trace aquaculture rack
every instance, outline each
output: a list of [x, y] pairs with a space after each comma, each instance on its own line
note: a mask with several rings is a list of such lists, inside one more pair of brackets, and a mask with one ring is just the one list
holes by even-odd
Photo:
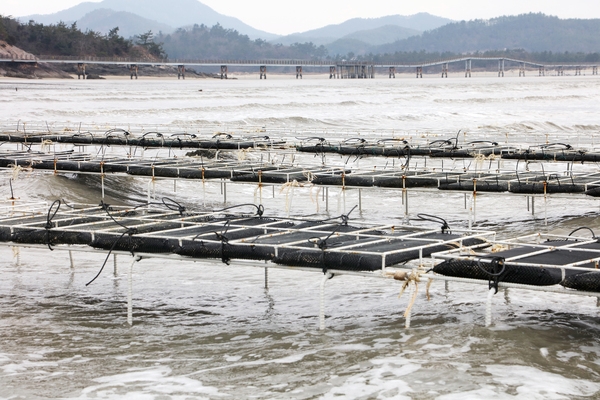
[[[571, 236], [580, 228], [568, 235], [532, 234], [504, 240], [496, 240], [483, 246], [471, 246], [467, 252], [461, 249], [454, 249], [432, 254], [432, 269], [435, 278], [451, 281], [488, 284], [490, 288], [486, 310], [486, 326], [491, 325], [491, 307], [492, 295], [501, 287], [563, 293], [598, 297], [600, 306], [600, 240], [595, 236], [591, 238]], [[437, 263], [440, 259], [445, 261]]]

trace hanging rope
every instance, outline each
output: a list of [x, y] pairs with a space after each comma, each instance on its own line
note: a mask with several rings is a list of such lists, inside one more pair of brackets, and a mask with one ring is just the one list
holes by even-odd
[[84, 285], [88, 286], [96, 280], [101, 274], [112, 252], [124, 236], [127, 235], [128, 239], [128, 247], [133, 257], [134, 251], [131, 241], [132, 241], [132, 236], [138, 233], [138, 230], [135, 228], [130, 228], [116, 220], [110, 213], [111, 208], [110, 205], [101, 201], [99, 205], [116, 224], [126, 229], [112, 244], [106, 257], [100, 269], [94, 278]]
[[[55, 200], [52, 204], [48, 210], [46, 223], [44, 227], [46, 232], [46, 243], [49, 249], [52, 250], [50, 236], [50, 232], [52, 228], [52, 220], [56, 215], [59, 209], [61, 204], [61, 200]], [[55, 204], [56, 208], [54, 209]]]
[[439, 223], [442, 225], [441, 229], [442, 233], [446, 233], [446, 231], [450, 231], [448, 232], [451, 233], [451, 229], [448, 224], [447, 221], [440, 217], [434, 215], [419, 213], [421, 214], [417, 214], [417, 217], [421, 220], [422, 220]]

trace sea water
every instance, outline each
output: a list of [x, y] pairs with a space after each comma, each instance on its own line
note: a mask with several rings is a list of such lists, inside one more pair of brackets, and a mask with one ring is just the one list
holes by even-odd
[[[433, 282], [428, 301], [421, 285], [413, 310], [411, 327], [406, 330], [403, 314], [408, 302], [407, 293], [398, 299], [401, 283], [350, 276], [333, 277], [325, 286], [326, 330], [318, 330], [321, 273], [269, 269], [266, 289], [264, 269], [238, 263], [171, 261], [147, 258], [133, 265], [134, 326], [125, 323], [130, 257], [119, 255], [114, 269], [112, 259], [94, 284], [84, 285], [100, 270], [105, 253], [73, 253], [73, 269], [67, 253], [45, 249], [14, 249], [0, 247], [0, 399], [193, 399], [197, 398], [276, 399], [350, 398], [365, 399], [579, 399], [600, 397], [600, 311], [595, 298], [510, 289], [493, 296], [493, 327], [483, 327], [487, 286]], [[599, 133], [600, 78], [596, 76], [497, 77], [487, 76], [413, 79], [327, 80], [304, 74], [304, 79], [281, 78], [225, 80], [76, 80], [0, 80], [1, 126], [24, 130], [34, 127], [78, 126], [117, 127], [125, 129], [201, 131], [203, 126], [218, 131], [276, 132], [290, 141], [302, 136], [417, 137], [433, 132], [440, 138], [456, 137], [458, 130], [489, 140], [545, 138], [593, 148]], [[581, 195], [551, 198], [532, 214], [523, 196], [493, 195], [479, 197], [474, 227], [497, 230], [506, 237], [536, 232], [566, 233], [582, 225], [599, 232], [598, 203]], [[407, 206], [398, 192], [364, 189], [361, 194], [361, 207], [350, 214], [353, 223], [400, 223], [420, 212], [443, 216], [453, 226], [464, 228], [472, 213], [461, 194], [431, 192], [410, 194]], [[350, 211], [359, 201], [357, 191], [330, 190], [326, 203], [324, 191], [311, 187], [257, 189], [254, 185], [228, 185], [226, 206], [244, 202], [264, 203], [267, 215], [333, 217]], [[106, 177], [106, 202], [132, 205], [165, 195], [197, 209], [222, 207], [224, 198], [218, 183], [149, 181], [143, 178]], [[22, 171], [12, 183], [14, 195], [22, 201], [69, 201], [98, 204], [101, 194], [99, 177], [45, 174]], [[10, 197], [9, 179], [13, 170], [0, 175], [3, 197]], [[328, 163], [355, 166], [366, 161], [329, 157]], [[463, 160], [450, 160], [446, 165], [465, 168]], [[305, 160], [318, 164], [323, 160], [309, 155]], [[572, 166], [597, 171], [596, 165]], [[154, 156], [168, 156], [161, 149]]]

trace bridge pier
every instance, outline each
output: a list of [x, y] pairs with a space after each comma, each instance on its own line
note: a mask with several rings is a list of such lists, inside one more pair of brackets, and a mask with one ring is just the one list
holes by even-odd
[[592, 75], [598, 75], [598, 68], [597, 66], [593, 66], [592, 69]]
[[448, 76], [448, 65], [449, 64], [446, 63], [442, 64], [442, 73], [441, 77], [444, 78], [444, 77], [447, 78]]
[[421, 66], [417, 67], [416, 68], [416, 77], [418, 78], [422, 78], [422, 71], [423, 67]]
[[129, 64], [130, 75], [130, 79], [133, 79], [134, 75], [136, 80], [137, 78], [138, 80], [138, 66], [135, 64], [131, 64], [130, 66]]
[[296, 66], [296, 79], [300, 78], [301, 80], [302, 78], [302, 66]]
[[543, 66], [539, 66], [539, 76], [545, 76], [545, 68]]
[[465, 59], [465, 77], [471, 77], [471, 59], [467, 59], [466, 61]]
[[395, 67], [389, 67], [389, 77], [390, 79], [393, 78], [395, 79]]
[[185, 79], [185, 66], [183, 65], [179, 65], [178, 68], [178, 79], [183, 78], [181, 79]]
[[77, 66], [77, 75], [79, 80], [81, 75], [82, 77], [83, 75], [83, 79], [86, 79], [86, 70], [85, 72], [86, 65], [82, 63], [78, 63]]
[[266, 66], [262, 65], [264, 66], [260, 66], [260, 79], [263, 79], [263, 75], [265, 80], [266, 79], [267, 79], [266, 71], [266, 69], [267, 71]]
[[582, 67], [580, 66], [576, 66], [575, 69], [575, 73], [576, 77], [577, 75], [581, 75]]
[[557, 69], [557, 76], [562, 76], [564, 75], [564, 71], [563, 66], [558, 66]]
[[499, 59], [498, 76], [499, 77], [504, 77], [504, 69], [505, 71], [504, 64], [505, 59], [501, 59], [500, 61]]
[[330, 66], [329, 69], [330, 74], [329, 79], [333, 79], [337, 78], [336, 75], [336, 67], [334, 66]]
[[520, 63], [519, 70], [519, 77], [523, 76], [524, 78], [525, 76], [525, 68], [524, 63]]
[[228, 69], [229, 68], [225, 65], [221, 65], [220, 70], [220, 78], [223, 79], [228, 79], [227, 75]]

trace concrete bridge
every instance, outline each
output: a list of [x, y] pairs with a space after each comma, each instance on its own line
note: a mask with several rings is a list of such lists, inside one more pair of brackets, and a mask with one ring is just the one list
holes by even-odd
[[295, 67], [296, 78], [302, 79], [304, 66], [329, 71], [330, 79], [369, 79], [375, 77], [375, 70], [391, 78], [395, 78], [395, 73], [404, 70], [411, 70], [415, 73], [417, 78], [422, 78], [424, 68], [432, 69], [437, 67], [442, 78], [448, 78], [449, 65], [458, 65], [461, 71], [464, 64], [465, 77], [471, 77], [472, 66], [474, 62], [481, 64], [486, 68], [490, 68], [490, 62], [497, 66], [498, 77], [503, 77], [507, 66], [518, 67], [520, 77], [525, 75], [526, 71], [536, 73], [540, 76], [544, 76], [549, 71], [554, 71], [556, 75], [563, 76], [566, 70], [572, 71], [576, 75], [581, 75], [583, 71], [589, 69], [592, 75], [598, 75], [598, 63], [556, 64], [546, 64], [501, 57], [465, 57], [415, 64], [361, 62], [355, 61], [344, 61], [277, 60], [157, 60], [122, 58], [42, 56], [38, 57], [8, 58], [0, 58], [0, 62], [45, 63], [64, 64], [77, 64], [77, 76], [85, 78], [87, 65], [101, 64], [106, 65], [124, 65], [129, 69], [131, 78], [137, 79], [139, 66], [169, 66], [176, 67], [178, 72], [178, 79], [185, 79], [185, 73], [186, 67], [220, 67], [220, 79], [227, 79], [229, 67], [254, 67], [258, 69], [260, 79], [267, 79], [267, 67]]

